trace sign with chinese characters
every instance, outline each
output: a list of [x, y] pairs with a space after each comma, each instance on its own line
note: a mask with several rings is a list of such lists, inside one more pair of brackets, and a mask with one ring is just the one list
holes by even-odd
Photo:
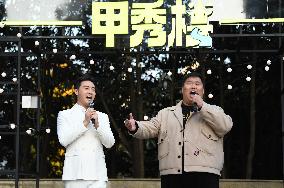
[[[187, 5], [183, 4], [182, 0], [176, 0], [176, 4], [171, 6], [170, 8], [171, 19], [169, 24], [167, 17], [167, 9], [163, 8], [163, 0], [158, 0], [153, 3], [131, 3], [130, 18], [129, 20], [129, 1], [115, 2], [92, 2], [92, 34], [102, 34], [106, 36], [106, 47], [115, 47], [115, 39], [116, 35], [128, 35], [130, 30], [134, 33], [129, 35], [130, 41], [129, 47], [135, 47], [145, 43], [150, 47], [159, 47], [167, 45], [169, 47], [177, 46], [194, 47], [212, 47], [212, 39], [208, 34], [213, 32], [213, 25], [209, 24], [208, 18], [213, 12], [213, 5], [208, 2], [205, 6], [201, 0], [198, 0], [194, 3], [190, 3]], [[170, 26], [168, 25], [171, 24], [170, 33], [167, 33], [165, 28]]]
[[[106, 2], [93, 1], [91, 5], [92, 7], [92, 13], [88, 12], [90, 6], [89, 1], [51, 0], [40, 0], [26, 3], [26, 0], [14, 0], [12, 1], [4, 1], [0, 6], [4, 13], [0, 15], [0, 28], [8, 26], [83, 26], [83, 19], [86, 18], [85, 23], [92, 26], [92, 34], [101, 36], [106, 39], [106, 47], [115, 47], [122, 45], [128, 47], [135, 47], [139, 46], [146, 47], [192, 47], [196, 48], [201, 47], [212, 47], [212, 39], [209, 35], [213, 33], [213, 26], [211, 21], [215, 21], [222, 25], [240, 25], [253, 24], [276, 23], [284, 23], [284, 18], [281, 18], [283, 10], [283, 4], [279, 4], [275, 1], [261, 0], [250, 1], [244, 0], [178, 0], [167, 2], [167, 0], [153, 0], [147, 3], [142, 2], [136, 3], [131, 0], [126, 1]], [[92, 18], [89, 23], [90, 13]]]

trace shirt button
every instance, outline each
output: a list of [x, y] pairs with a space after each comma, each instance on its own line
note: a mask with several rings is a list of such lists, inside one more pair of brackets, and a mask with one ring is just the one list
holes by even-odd
[[178, 157], [179, 158], [181, 158], [180, 154]]
[[180, 169], [177, 171], [180, 172]]
[[161, 139], [161, 143], [163, 140], [164, 139]]
[[179, 145], [181, 145], [181, 142], [179, 142]]

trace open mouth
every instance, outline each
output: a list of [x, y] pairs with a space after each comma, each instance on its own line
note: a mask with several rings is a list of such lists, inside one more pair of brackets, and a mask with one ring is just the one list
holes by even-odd
[[85, 97], [90, 101], [92, 100], [92, 97], [90, 96]]

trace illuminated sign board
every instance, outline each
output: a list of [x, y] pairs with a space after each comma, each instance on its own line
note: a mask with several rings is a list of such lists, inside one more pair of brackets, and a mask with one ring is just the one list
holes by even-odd
[[[131, 29], [135, 33], [130, 35], [130, 47], [135, 47], [141, 44], [146, 39], [148, 47], [164, 46], [166, 45], [169, 47], [175, 46], [198, 47], [212, 47], [212, 39], [208, 34], [213, 32], [213, 25], [209, 24], [208, 18], [213, 12], [213, 6], [209, 4], [204, 6], [202, 2], [203, 1], [199, 0], [194, 4], [189, 4], [189, 9], [187, 9], [185, 4], [183, 4], [181, 0], [176, 0], [176, 4], [170, 7], [170, 11], [172, 15], [171, 24], [171, 32], [167, 35], [165, 28], [167, 24], [166, 9], [162, 8], [163, 0], [159, 0], [153, 3], [132, 3], [130, 13], [130, 23], [128, 23], [129, 18], [128, 9], [129, 5], [128, 1], [118, 2], [93, 2], [92, 7], [92, 34], [106, 34], [106, 47], [115, 47], [114, 40], [116, 34], [129, 34], [129, 24], [131, 25]], [[145, 31], [149, 33], [149, 37], [144, 39]], [[190, 19], [190, 22], [185, 20]], [[185, 42], [183, 39], [185, 36]]]
[[[201, 47], [212, 47], [212, 39], [210, 35], [213, 31], [213, 26], [211, 21], [217, 21], [222, 25], [233, 25], [257, 23], [278, 22], [284, 22], [284, 18], [258, 19], [260, 18], [245, 19], [254, 15], [247, 16], [248, 11], [243, 10], [245, 1], [241, 0], [227, 1], [229, 0], [191, 0], [187, 1], [177, 0], [173, 1], [174, 4], [169, 4], [161, 0], [144, 3], [143, 2], [137, 3], [128, 1], [106, 2], [102, 2], [92, 1], [92, 14], [89, 21], [92, 25], [92, 34], [97, 35], [103, 35], [106, 39], [106, 47], [115, 47], [115, 38], [124, 35], [128, 42], [127, 46], [136, 47], [141, 45], [149, 47], [161, 47], [165, 46], [170, 47], [192, 47], [196, 48]], [[13, 26], [58, 26], [83, 25], [81, 20], [83, 12], [82, 7], [89, 7], [90, 5], [83, 1], [57, 0], [40, 0], [29, 4], [22, 0], [15, 0], [13, 1], [6, 1], [5, 8], [6, 17], [2, 15], [2, 21], [0, 26], [8, 25]], [[256, 7], [263, 4], [259, 4], [253, 7], [257, 11], [259, 15], [263, 15], [263, 9], [267, 8], [266, 12], [270, 12], [268, 4], [264, 7]], [[66, 21], [70, 15], [73, 20]], [[24, 10], [32, 10], [27, 12]], [[75, 16], [78, 20], [74, 20]]]
[[[92, 7], [92, 34], [104, 34], [106, 37], [106, 47], [115, 47], [115, 35], [129, 35], [130, 41], [129, 47], [135, 47], [140, 45], [146, 40], [145, 44], [149, 47], [159, 47], [166, 46], [171, 47], [175, 46], [192, 47], [212, 47], [212, 39], [209, 34], [213, 32], [213, 25], [209, 24], [210, 17], [213, 13], [213, 3], [209, 0], [204, 4], [202, 0], [197, 0], [184, 5], [182, 0], [176, 0], [174, 5], [169, 6], [169, 11], [163, 7], [163, 0], [157, 0], [156, 2], [150, 3], [132, 3], [130, 8], [130, 14], [128, 13], [129, 3], [128, 1], [115, 2], [93, 2]], [[262, 19], [246, 19], [242, 17], [240, 18], [235, 18], [218, 20], [220, 24], [235, 25], [239, 24], [256, 23], [279, 22], [284, 22], [284, 18]], [[166, 32], [166, 28], [170, 23], [171, 29], [169, 33]], [[227, 1], [230, 3], [239, 3], [242, 1]], [[243, 12], [239, 11], [239, 15], [244, 16]], [[167, 16], [172, 17], [169, 23]], [[229, 11], [219, 10], [219, 11], [224, 13]], [[213, 17], [218, 17], [216, 13]], [[130, 24], [129, 21], [129, 15], [130, 17]]]

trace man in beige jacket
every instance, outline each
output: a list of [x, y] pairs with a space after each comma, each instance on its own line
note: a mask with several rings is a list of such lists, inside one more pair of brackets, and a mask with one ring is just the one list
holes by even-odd
[[204, 89], [203, 80], [200, 74], [194, 72], [187, 75], [183, 82], [182, 91], [183, 98], [177, 105], [160, 110], [157, 115], [149, 121], [135, 121], [132, 115], [125, 121], [125, 125], [133, 136], [137, 138], [144, 139], [158, 137], [158, 151], [159, 167], [161, 178], [161, 188], [219, 188], [219, 182], [220, 172], [222, 169], [224, 160], [223, 145], [223, 136], [231, 130], [233, 123], [231, 117], [225, 114], [222, 108], [207, 103], [203, 101]]

